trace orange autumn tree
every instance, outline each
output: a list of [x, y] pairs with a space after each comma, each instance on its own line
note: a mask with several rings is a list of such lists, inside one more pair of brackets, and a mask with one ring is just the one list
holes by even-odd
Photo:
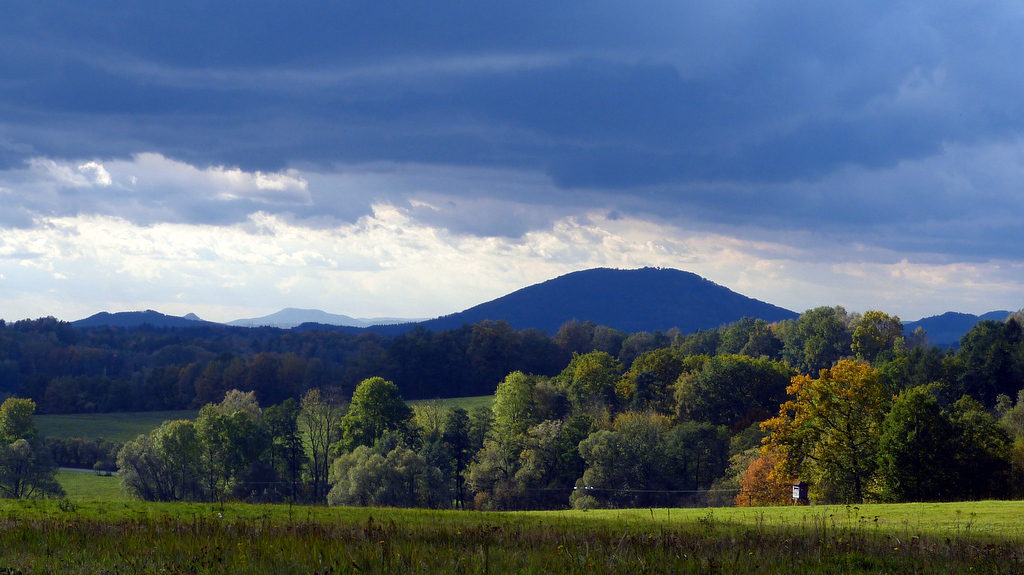
[[763, 442], [763, 450], [776, 453], [780, 459], [777, 468], [780, 474], [809, 481], [821, 499], [851, 502], [863, 502], [867, 484], [876, 467], [876, 451], [888, 399], [876, 369], [864, 361], [840, 360], [830, 369], [822, 369], [817, 380], [803, 374], [793, 377], [787, 391], [791, 399], [780, 406], [779, 415], [762, 423], [762, 429], [768, 433]]
[[784, 505], [791, 502], [793, 480], [782, 473], [778, 469], [781, 459], [778, 455], [771, 451], [766, 451], [753, 461], [743, 473], [740, 480], [740, 492], [734, 500], [737, 507], [756, 506], [767, 506]]

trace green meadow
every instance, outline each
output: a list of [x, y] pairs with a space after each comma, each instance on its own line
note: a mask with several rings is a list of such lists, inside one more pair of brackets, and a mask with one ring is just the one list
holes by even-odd
[[119, 479], [115, 474], [102, 475], [94, 471], [88, 470], [82, 470], [60, 469], [56, 478], [65, 491], [67, 499], [71, 501], [97, 501], [106, 502], [129, 501], [129, 497], [122, 492]]
[[45, 437], [64, 438], [80, 437], [85, 438], [103, 438], [116, 441], [128, 441], [161, 425], [164, 421], [180, 419], [194, 419], [199, 411], [193, 410], [172, 411], [63, 414], [41, 415], [34, 416], [35, 423], [41, 435]]
[[[110, 413], [60, 414], [35, 415], [33, 420], [43, 437], [68, 438], [74, 437], [89, 438], [102, 438], [123, 442], [133, 439], [140, 434], [149, 432], [165, 421], [180, 419], [194, 419], [199, 412], [194, 410]], [[458, 407], [468, 411], [480, 407], [490, 408], [493, 401], [493, 395], [481, 396], [408, 401], [411, 406], [435, 402], [445, 406]]]
[[61, 501], [0, 501], [0, 573], [392, 573], [1020, 573], [1024, 567], [1023, 503], [990, 501], [965, 503], [760, 508], [756, 509], [650, 509], [607, 511], [485, 512], [358, 508], [294, 507], [283, 505], [152, 503], [89, 500], [71, 497]]
[[461, 408], [467, 411], [482, 407], [487, 408], [491, 408], [494, 398], [493, 394], [492, 395], [480, 396], [419, 400], [411, 400], [406, 402], [411, 406], [415, 407], [416, 405], [436, 402], [446, 407]]

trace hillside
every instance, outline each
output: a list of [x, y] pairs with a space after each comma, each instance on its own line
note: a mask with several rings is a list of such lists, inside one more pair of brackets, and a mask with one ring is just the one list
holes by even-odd
[[912, 334], [917, 327], [923, 328], [927, 334], [929, 343], [941, 347], [957, 347], [961, 338], [980, 321], [985, 320], [1004, 321], [1011, 313], [1010, 311], [1000, 310], [987, 313], [979, 316], [971, 314], [951, 312], [925, 318], [904, 324], [904, 330], [907, 335]]
[[776, 321], [798, 317], [792, 311], [741, 295], [692, 273], [673, 269], [646, 268], [633, 270], [598, 268], [572, 273], [528, 287], [457, 313], [419, 323], [432, 331], [452, 329], [484, 320], [504, 320], [517, 329], [535, 328], [553, 334], [569, 320], [590, 321], [629, 333], [677, 328], [684, 333], [720, 326], [747, 317]]
[[71, 322], [71, 325], [79, 328], [104, 326], [119, 327], [136, 327], [147, 325], [154, 327], [192, 327], [214, 325], [214, 323], [202, 320], [193, 314], [183, 317], [167, 315], [153, 310], [112, 313], [102, 311], [87, 318]]
[[[683, 333], [718, 327], [748, 317], [774, 321], [796, 318], [798, 313], [745, 296], [692, 273], [674, 269], [648, 268], [629, 270], [596, 268], [571, 273], [516, 291], [457, 313], [419, 322], [396, 323], [403, 320], [384, 318], [372, 320], [332, 314], [316, 310], [289, 308], [268, 316], [233, 321], [226, 325], [251, 327], [268, 326], [287, 329], [358, 332], [367, 329], [383, 335], [398, 335], [419, 326], [435, 332], [453, 329], [485, 320], [502, 320], [517, 329], [537, 329], [553, 335], [565, 323], [572, 320], [588, 321], [630, 333], [644, 331], [666, 331], [675, 327]], [[170, 316], [150, 310], [143, 312], [101, 313], [72, 323], [77, 327], [105, 326], [135, 327], [147, 324], [156, 327], [193, 327], [213, 324], [196, 319]]]

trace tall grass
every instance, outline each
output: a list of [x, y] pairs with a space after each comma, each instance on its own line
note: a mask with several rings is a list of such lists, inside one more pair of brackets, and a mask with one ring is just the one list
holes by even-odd
[[27, 573], [455, 573], [953, 573], [1019, 573], [1023, 570], [1024, 537], [981, 535], [964, 526], [940, 533], [882, 526], [852, 509], [838, 508], [829, 513], [807, 513], [799, 519], [768, 510], [743, 521], [722, 518], [718, 511], [669, 518], [666, 510], [636, 510], [633, 515], [582, 513], [499, 513], [242, 505], [39, 502], [0, 503], [0, 574], [6, 568]]

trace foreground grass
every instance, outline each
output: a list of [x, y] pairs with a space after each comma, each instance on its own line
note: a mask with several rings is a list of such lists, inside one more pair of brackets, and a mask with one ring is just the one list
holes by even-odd
[[192, 410], [173, 411], [68, 414], [36, 415], [33, 419], [42, 436], [46, 437], [63, 438], [79, 437], [84, 438], [103, 438], [116, 441], [127, 441], [156, 428], [165, 421], [181, 419], [194, 419], [199, 412]]
[[1007, 518], [1024, 510], [1019, 502], [985, 502], [966, 504], [761, 509], [757, 510], [657, 510], [495, 513], [414, 510], [195, 504], [166, 504], [30, 501], [0, 502], [0, 574], [5, 568], [31, 572], [102, 573], [560, 573], [1017, 573], [1024, 570], [1024, 533]]
[[594, 510], [586, 512], [592, 516], [619, 522], [671, 522], [691, 523], [711, 520], [734, 524], [774, 526], [800, 525], [860, 530], [893, 535], [925, 535], [939, 537], [954, 537], [964, 535], [1018, 539], [1024, 543], [1024, 501], [973, 501], [972, 502], [802, 506], [761, 508], [669, 509]]

